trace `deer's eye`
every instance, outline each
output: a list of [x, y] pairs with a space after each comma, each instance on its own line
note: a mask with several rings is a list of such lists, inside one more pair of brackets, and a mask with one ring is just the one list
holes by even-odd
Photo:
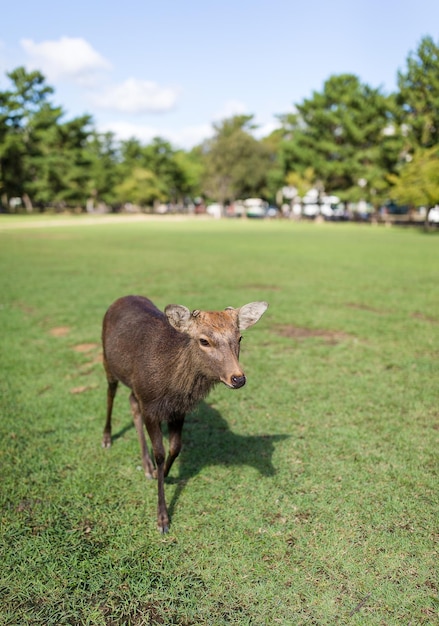
[[200, 345], [205, 347], [209, 347], [210, 345], [209, 341], [208, 340], [204, 338], [200, 338]]

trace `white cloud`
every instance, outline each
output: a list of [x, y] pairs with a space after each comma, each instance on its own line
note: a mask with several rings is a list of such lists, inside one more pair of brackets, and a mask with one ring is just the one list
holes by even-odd
[[57, 40], [48, 40], [38, 43], [30, 39], [21, 39], [20, 44], [29, 57], [28, 66], [32, 69], [39, 69], [49, 81], [56, 81], [62, 79], [70, 79], [89, 90], [88, 96], [93, 104], [97, 107], [127, 114], [133, 114], [170, 111], [175, 106], [179, 93], [178, 89], [161, 86], [155, 82], [133, 78], [129, 78], [118, 84], [108, 84], [102, 87], [102, 80], [97, 83], [101, 71], [111, 69], [112, 65], [83, 38], [62, 37]]
[[62, 37], [58, 40], [46, 41], [37, 44], [31, 39], [20, 39], [20, 44], [30, 58], [29, 65], [34, 69], [39, 69], [50, 81], [64, 78], [72, 78], [79, 82], [86, 82], [95, 71], [111, 69], [111, 64], [90, 45], [86, 40], [79, 38]]
[[155, 136], [159, 136], [160, 132], [152, 126], [116, 121], [98, 125], [98, 130], [103, 133], [108, 132], [112, 132], [118, 140], [126, 140], [134, 137], [143, 143], [149, 143]]
[[127, 114], [155, 113], [168, 111], [174, 108], [180, 90], [168, 87], [163, 87], [154, 82], [132, 78], [128, 78], [122, 83], [108, 86], [101, 93], [92, 95], [92, 100], [95, 106], [103, 109], [107, 109]]
[[159, 136], [168, 140], [174, 146], [180, 148], [189, 149], [205, 140], [213, 134], [213, 130], [210, 124], [204, 124], [197, 126], [190, 126], [177, 130], [163, 129], [152, 126], [137, 124], [126, 122], [111, 122], [99, 126], [99, 132], [113, 132], [117, 139], [124, 140], [134, 137], [138, 139], [141, 143], [147, 144], [155, 137]]
[[[141, 143], [146, 144], [150, 143], [154, 137], [161, 137], [169, 141], [174, 147], [188, 150], [208, 139], [214, 135], [214, 129], [212, 124], [206, 123], [190, 126], [186, 126], [180, 129], [161, 128], [156, 126], [132, 123], [124, 121], [114, 121], [98, 125], [99, 132], [113, 132], [117, 140], [126, 140], [133, 137], [137, 138]], [[259, 139], [268, 135], [280, 125], [277, 121], [264, 123], [254, 132], [255, 136]]]
[[170, 133], [171, 143], [176, 146], [183, 148], [188, 149], [200, 144], [205, 140], [213, 136], [213, 127], [209, 124], [202, 124], [195, 126], [189, 126]]
[[[213, 121], [216, 122], [236, 116], [241, 115], [248, 115], [250, 114], [248, 106], [244, 103], [238, 100], [229, 99], [231, 100], [226, 101], [222, 109], [213, 115]], [[280, 127], [279, 121], [274, 120], [263, 122], [258, 121], [255, 117], [252, 122], [257, 126], [251, 133], [258, 139], [264, 138]]]
[[253, 132], [253, 135], [258, 139], [266, 137], [276, 130], [280, 128], [281, 126], [280, 122], [276, 120], [277, 121], [273, 121], [275, 120], [260, 124]]
[[223, 106], [223, 108], [214, 115], [214, 120], [222, 120], [238, 115], [243, 115], [248, 114], [248, 107], [243, 102], [236, 100], [227, 100]]

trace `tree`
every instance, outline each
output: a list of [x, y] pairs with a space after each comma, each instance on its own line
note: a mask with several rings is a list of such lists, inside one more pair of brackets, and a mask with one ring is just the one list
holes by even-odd
[[431, 209], [437, 204], [439, 204], [439, 145], [427, 149], [419, 148], [414, 154], [413, 158], [402, 167], [399, 176], [394, 175], [389, 178], [393, 184], [392, 195], [397, 201], [403, 204], [408, 204], [414, 207], [425, 206], [427, 210], [425, 221], [425, 226], [428, 227], [428, 216]]
[[407, 59], [407, 68], [405, 72], [398, 72], [398, 88], [397, 101], [401, 108], [401, 120], [407, 130], [408, 148], [412, 151], [418, 147], [429, 148], [439, 143], [439, 46], [435, 44], [431, 37], [426, 37], [421, 40], [416, 53], [410, 53]]
[[87, 149], [92, 120], [88, 114], [63, 123], [59, 123], [42, 136], [38, 152], [30, 160], [28, 171], [29, 180], [26, 184], [30, 195], [35, 203], [45, 206], [49, 205], [60, 207], [84, 206], [90, 193], [90, 170], [92, 162]]
[[120, 161], [119, 153], [113, 133], [109, 132], [103, 134], [93, 131], [88, 140], [86, 148], [86, 153], [89, 163], [88, 200], [88, 206], [103, 202], [108, 205], [113, 205], [117, 202], [114, 190], [116, 185], [120, 182], [120, 173], [119, 169]]
[[155, 137], [152, 142], [143, 148], [142, 153], [144, 167], [154, 173], [158, 180], [168, 199], [176, 203], [182, 195], [183, 174], [175, 159], [175, 151], [169, 142], [159, 137]]
[[287, 185], [296, 189], [297, 189], [297, 195], [301, 197], [305, 196], [307, 192], [311, 190], [314, 187], [319, 186], [319, 182], [316, 178], [313, 168], [309, 167], [302, 172], [304, 173], [292, 172], [288, 173], [285, 179]]
[[137, 167], [132, 170], [130, 175], [124, 178], [122, 182], [117, 185], [115, 189], [116, 198], [121, 204], [130, 203], [142, 207], [151, 206], [156, 201], [162, 202], [166, 200], [166, 195], [157, 176], [152, 172], [145, 168]]
[[174, 156], [175, 161], [180, 174], [179, 180], [180, 192], [183, 197], [193, 199], [201, 194], [201, 181], [204, 170], [204, 166], [200, 151], [196, 149], [192, 149], [189, 153], [182, 150], [177, 151]]
[[53, 89], [45, 84], [45, 77], [39, 71], [27, 72], [22, 66], [7, 74], [13, 89], [0, 93], [0, 189], [2, 197], [2, 202], [5, 208], [9, 208], [9, 197], [22, 197], [28, 210], [32, 210], [30, 182], [34, 175], [33, 169], [34, 165], [33, 159], [40, 155], [42, 138], [55, 126], [62, 114], [61, 108], [50, 105], [48, 97], [53, 93]]
[[301, 174], [308, 168], [313, 168], [317, 179], [321, 180], [327, 193], [335, 193], [344, 199], [353, 201], [364, 198], [376, 204], [389, 186], [386, 177], [387, 171], [394, 171], [401, 151], [401, 139], [397, 124], [394, 98], [383, 95], [379, 90], [361, 83], [356, 76], [349, 74], [331, 76], [325, 83], [322, 93], [314, 92], [313, 97], [297, 106], [297, 113], [281, 117], [285, 138], [280, 147], [279, 164], [285, 175], [292, 171]]
[[131, 173], [134, 168], [146, 170], [154, 175], [156, 189], [158, 194], [156, 200], [162, 201], [183, 202], [184, 198], [198, 192], [199, 184], [199, 177], [196, 170], [201, 168], [194, 156], [185, 155], [182, 151], [176, 151], [169, 142], [157, 136], [147, 146], [142, 146], [138, 140], [134, 138], [122, 142], [120, 172], [123, 179], [132, 178]]
[[282, 144], [285, 139], [285, 129], [281, 127], [282, 128], [277, 128], [261, 140], [262, 145], [264, 146], [270, 156], [270, 162], [266, 172], [266, 180], [269, 197], [278, 200], [279, 196], [279, 192], [285, 185], [285, 171], [280, 161], [281, 149]]
[[267, 184], [267, 171], [271, 164], [271, 153], [265, 145], [254, 138], [251, 132], [255, 128], [252, 124], [253, 115], [242, 115], [229, 118], [214, 126], [215, 133], [213, 138], [207, 141], [203, 146], [205, 170], [202, 182], [202, 189], [205, 195], [222, 203], [251, 196], [259, 196], [266, 197], [268, 193]]
[[63, 114], [62, 108], [53, 106], [49, 100], [53, 92], [52, 87], [46, 85], [44, 76], [39, 71], [29, 72], [21, 67], [8, 74], [11, 84], [11, 89], [0, 94], [0, 188], [3, 206], [8, 210], [10, 197], [21, 197], [28, 211], [32, 211], [35, 204], [43, 208], [48, 204], [69, 205], [85, 204], [89, 174], [88, 169], [90, 163], [85, 150], [92, 123], [90, 116], [85, 115], [66, 122], [61, 121]]

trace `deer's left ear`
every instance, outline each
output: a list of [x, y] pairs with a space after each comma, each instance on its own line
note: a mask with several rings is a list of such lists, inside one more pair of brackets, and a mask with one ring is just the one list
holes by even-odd
[[239, 328], [241, 331], [255, 324], [261, 317], [268, 307], [268, 303], [264, 302], [252, 302], [241, 307], [238, 311]]

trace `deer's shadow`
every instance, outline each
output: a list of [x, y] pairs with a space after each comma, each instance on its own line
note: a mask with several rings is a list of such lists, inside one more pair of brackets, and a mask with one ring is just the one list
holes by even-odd
[[[204, 401], [199, 404], [197, 408], [186, 417], [182, 437], [183, 446], [177, 461], [171, 469], [170, 473], [166, 480], [166, 484], [177, 484], [167, 510], [171, 516], [180, 497], [190, 479], [199, 474], [205, 466], [218, 465], [245, 465], [253, 467], [263, 476], [273, 476], [276, 472], [272, 462], [272, 458], [276, 443], [290, 437], [286, 434], [272, 435], [268, 434], [256, 435], [242, 435], [236, 434], [231, 431], [227, 422], [218, 411]], [[113, 441], [123, 437], [128, 430], [135, 428], [132, 422], [113, 435]], [[163, 430], [166, 439], [166, 425]], [[151, 451], [150, 441], [147, 445]]]
[[241, 435], [233, 433], [226, 421], [218, 411], [205, 402], [201, 402], [196, 410], [187, 416], [183, 432], [183, 444], [179, 459], [166, 480], [167, 483], [178, 483], [168, 507], [171, 516], [179, 498], [190, 479], [199, 474], [203, 467], [213, 465], [245, 465], [253, 467], [263, 476], [273, 476], [276, 472], [272, 459], [276, 442], [286, 439], [289, 435], [282, 434], [278, 435]]

